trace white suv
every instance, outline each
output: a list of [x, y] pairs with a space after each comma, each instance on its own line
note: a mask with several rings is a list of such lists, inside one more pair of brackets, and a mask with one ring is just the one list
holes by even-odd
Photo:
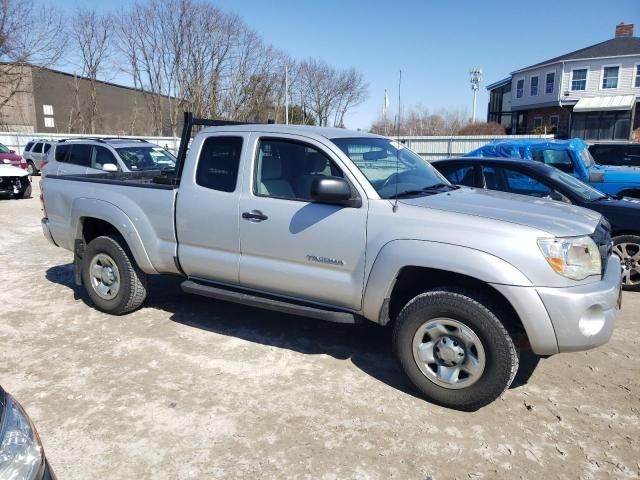
[[78, 138], [58, 141], [48, 156], [44, 174], [82, 174], [112, 172], [129, 172], [170, 169], [175, 167], [175, 157], [161, 146], [139, 139], [101, 138]]
[[50, 140], [42, 139], [35, 139], [27, 143], [23, 152], [23, 157], [27, 163], [27, 171], [32, 175], [39, 173], [48, 154], [48, 153], [55, 142]]

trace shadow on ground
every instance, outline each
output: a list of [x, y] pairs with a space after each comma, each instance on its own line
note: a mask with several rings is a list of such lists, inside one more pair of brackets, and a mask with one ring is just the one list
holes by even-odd
[[[144, 307], [167, 311], [172, 321], [226, 336], [231, 336], [252, 342], [287, 349], [308, 355], [325, 354], [341, 360], [349, 360], [362, 371], [376, 379], [406, 394], [421, 398], [420, 392], [406, 379], [391, 350], [391, 330], [373, 324], [351, 325], [329, 323], [324, 321], [289, 315], [186, 294], [179, 289], [182, 278], [167, 276], [150, 276], [148, 287], [149, 293]], [[83, 287], [75, 286], [73, 264], [50, 267], [45, 274], [49, 281], [69, 287], [74, 292], [74, 299], [83, 301], [89, 307], [94, 308]], [[520, 368], [511, 388], [516, 388], [526, 384], [538, 364], [538, 357], [529, 352], [522, 352]]]

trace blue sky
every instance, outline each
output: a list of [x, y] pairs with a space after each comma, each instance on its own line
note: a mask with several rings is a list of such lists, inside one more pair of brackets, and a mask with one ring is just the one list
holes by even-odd
[[[370, 98], [346, 118], [348, 128], [368, 128], [381, 109], [385, 88], [390, 91], [391, 108], [396, 108], [398, 71], [403, 70], [402, 99], [403, 109], [413, 105], [421, 105], [432, 111], [443, 109], [466, 109], [470, 115], [472, 97], [468, 73], [470, 67], [479, 66], [485, 71], [478, 102], [480, 119], [486, 116], [487, 95], [484, 86], [505, 77], [513, 70], [611, 38], [616, 24], [622, 21], [636, 24], [636, 36], [640, 36], [640, 0], [539, 0], [532, 2], [455, 0], [451, 1], [419, 0], [396, 1], [360, 0], [217, 0], [211, 2], [225, 10], [237, 13], [266, 40], [296, 58], [319, 57], [334, 65], [344, 67], [353, 66], [362, 71], [370, 85]], [[86, 0], [53, 0], [51, 4], [71, 10], [78, 5], [87, 5]], [[100, 1], [99, 8], [107, 10], [127, 5], [131, 0]]]

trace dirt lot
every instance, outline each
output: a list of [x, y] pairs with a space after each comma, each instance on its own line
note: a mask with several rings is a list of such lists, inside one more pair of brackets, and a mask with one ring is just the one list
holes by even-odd
[[372, 326], [344, 326], [272, 313], [181, 294], [177, 278], [153, 278], [146, 308], [124, 317], [109, 317], [89, 307], [82, 290], [74, 287], [70, 252], [49, 245], [40, 232], [40, 210], [37, 187], [30, 200], [0, 200], [0, 305], [0, 383], [24, 405], [39, 429], [49, 460], [60, 479], [207, 478], [394, 478], [409, 479], [550, 478], [639, 478], [640, 470], [640, 294], [626, 294], [616, 331], [610, 344], [589, 352], [560, 355], [537, 363], [527, 357], [514, 387], [500, 400], [476, 413], [462, 413], [437, 407], [422, 400], [403, 377], [390, 352], [389, 331]]

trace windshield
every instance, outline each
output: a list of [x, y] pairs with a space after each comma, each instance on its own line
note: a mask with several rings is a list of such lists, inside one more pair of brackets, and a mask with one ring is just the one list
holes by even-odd
[[10, 151], [6, 146], [0, 143], [0, 153], [9, 153]]
[[167, 151], [161, 147], [143, 146], [137, 146], [133, 147], [127, 147], [115, 148], [128, 169], [132, 171], [171, 169], [175, 167], [176, 159]]
[[549, 170], [549, 176], [564, 186], [584, 201], [594, 201], [607, 197], [604, 194], [588, 185], [571, 175], [554, 168]]
[[587, 169], [588, 168], [589, 168], [595, 164], [595, 161], [593, 157], [587, 148], [586, 147], [581, 150], [580, 155]]
[[403, 194], [421, 194], [423, 190], [431, 188], [448, 187], [452, 185], [425, 160], [411, 150], [396, 142], [386, 138], [362, 137], [354, 138], [337, 138], [332, 140], [349, 158], [367, 178], [381, 198], [389, 199]]

